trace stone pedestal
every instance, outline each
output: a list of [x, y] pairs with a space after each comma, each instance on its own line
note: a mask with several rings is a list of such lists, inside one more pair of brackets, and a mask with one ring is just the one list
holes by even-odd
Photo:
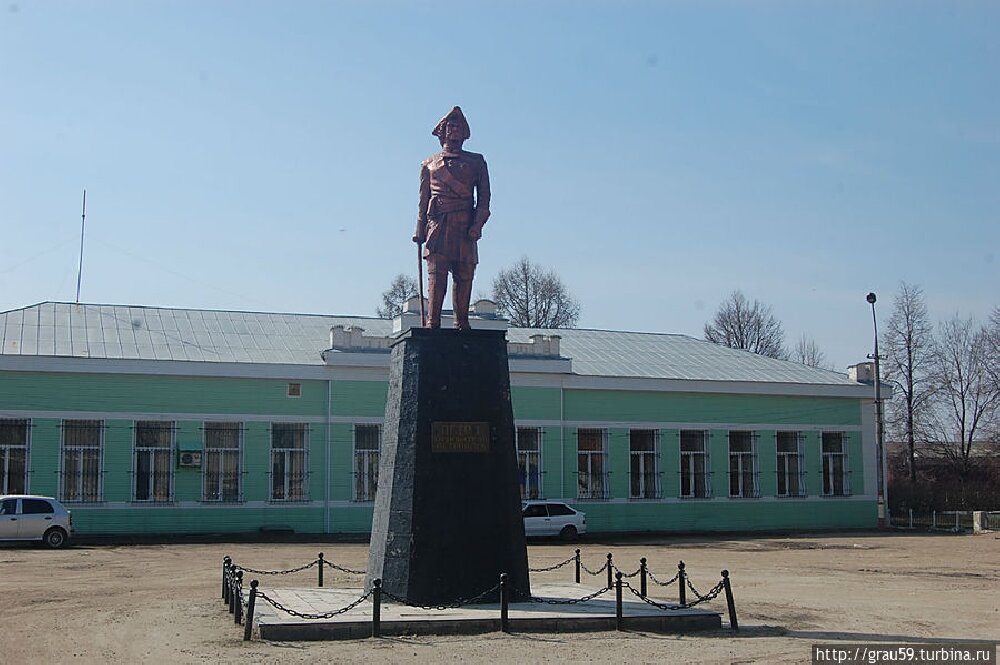
[[382, 578], [384, 589], [415, 604], [445, 604], [475, 596], [497, 584], [501, 572], [508, 573], [511, 600], [523, 600], [530, 596], [525, 538], [521, 513], [505, 332], [489, 330], [466, 331], [411, 329], [393, 343], [368, 570], [368, 587], [374, 578]]

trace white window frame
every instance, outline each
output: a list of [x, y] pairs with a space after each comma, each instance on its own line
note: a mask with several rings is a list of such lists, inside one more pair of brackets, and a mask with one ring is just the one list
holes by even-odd
[[[823, 431], [821, 435], [821, 472], [823, 480], [822, 496], [833, 497], [851, 496], [849, 461], [848, 456], [848, 438], [846, 433], [842, 431]], [[840, 447], [840, 452], [824, 450], [827, 436], [838, 436]], [[841, 462], [841, 492], [836, 492], [836, 477], [835, 461], [838, 457]]]
[[[658, 429], [642, 429], [636, 428], [629, 430], [629, 499], [634, 500], [654, 500], [662, 498], [660, 476], [660, 433]], [[633, 450], [632, 432], [652, 433], [653, 450]], [[638, 473], [632, 471], [638, 466]]]
[[[804, 444], [804, 433], [800, 431], [777, 431], [775, 435], [776, 465], [776, 496], [784, 498], [799, 498], [807, 496], [807, 489], [805, 483]], [[780, 447], [780, 440], [783, 434], [795, 438], [796, 452], [782, 451]], [[791, 478], [794, 478], [798, 488], [798, 492], [789, 492]], [[781, 490], [782, 480], [784, 478], [785, 492]]]
[[[98, 503], [103, 501], [103, 474], [105, 421], [97, 419], [62, 419], [61, 424], [60, 479], [59, 493], [62, 501], [68, 503]], [[67, 432], [72, 429], [91, 430], [96, 431], [96, 444], [79, 445], [67, 442]], [[86, 484], [85, 476], [88, 475], [86, 453], [96, 451], [96, 466], [93, 470], [94, 477], [92, 481], [96, 492], [91, 496], [85, 496], [84, 488]], [[67, 482], [72, 477], [75, 481], [75, 492], [68, 491]]]
[[[759, 488], [758, 433], [750, 430], [730, 430], [727, 434], [729, 461], [729, 498], [759, 498], [760, 494]], [[734, 434], [746, 437], [749, 443], [749, 451], [733, 451], [733, 444]], [[734, 473], [734, 461], [736, 469]], [[734, 480], [736, 486], [734, 491]]]
[[[690, 499], [713, 498], [712, 482], [711, 459], [709, 440], [710, 434], [708, 430], [679, 430], [678, 435], [678, 447], [680, 463], [678, 493], [679, 498]], [[700, 433], [702, 447], [701, 451], [684, 450], [683, 445], [685, 432], [690, 433]], [[695, 461], [700, 456], [703, 460], [703, 471], [699, 473]], [[701, 476], [704, 493], [699, 495], [697, 480]], [[684, 483], [685, 473], [689, 479], [689, 491], [685, 492]]]
[[[357, 423], [352, 426], [353, 454], [353, 500], [357, 502], [374, 502], [377, 491], [378, 474], [382, 444], [383, 433], [381, 424], [373, 423]], [[377, 432], [377, 443], [375, 448], [359, 448], [359, 431], [363, 429], [374, 428]]]
[[[542, 452], [544, 432], [543, 428], [533, 427], [516, 427], [516, 449], [518, 468], [520, 492], [522, 500], [535, 500], [544, 498], [541, 481], [544, 473]], [[522, 432], [532, 431], [535, 436], [535, 449], [522, 448]], [[535, 469], [532, 474], [529, 469]]]
[[[176, 430], [176, 425], [174, 421], [159, 420], [139, 420], [133, 422], [133, 442], [132, 501], [138, 503], [162, 504], [174, 502], [174, 446]], [[169, 435], [169, 440], [167, 446], [139, 446], [139, 431], [141, 427], [152, 423], [159, 425], [165, 425]], [[148, 457], [150, 464], [146, 490], [149, 498], [139, 498], [138, 490], [140, 457]], [[164, 473], [161, 466], [166, 466], [166, 472], [168, 479], [167, 497], [158, 496], [156, 478]]]
[[[244, 422], [239, 421], [205, 421], [202, 426], [203, 438], [202, 461], [202, 501], [208, 503], [240, 503], [244, 501], [243, 489], [243, 457], [245, 430]], [[236, 427], [236, 447], [211, 446], [210, 432], [219, 427]], [[226, 494], [226, 473], [235, 473], [235, 481], [236, 489], [235, 496]], [[226, 472], [227, 462], [235, 457], [235, 472]], [[212, 463], [218, 457], [218, 464]], [[215, 491], [211, 491], [210, 482], [213, 487]]]
[[[5, 418], [0, 420], [0, 424], [5, 424], [13, 426], [24, 426], [24, 444], [0, 441], [0, 450], [2, 450], [2, 457], [0, 457], [0, 494], [25, 494], [30, 493], [30, 460], [32, 425], [31, 419], [19, 418]], [[10, 481], [10, 459], [12, 450], [23, 450], [24, 468], [23, 477], [21, 481], [21, 488], [13, 487]]]
[[[610, 497], [609, 486], [609, 473], [607, 468], [608, 432], [606, 428], [578, 428], [577, 433], [577, 474], [578, 478], [577, 489], [579, 500], [606, 500]], [[579, 450], [580, 436], [582, 432], [598, 432], [600, 439], [600, 450]], [[582, 466], [586, 467], [585, 471], [580, 470]], [[599, 467], [595, 472], [595, 466]], [[594, 483], [595, 477], [598, 482]], [[596, 460], [600, 461], [595, 465]]]
[[[309, 451], [310, 428], [308, 423], [298, 422], [275, 422], [270, 425], [270, 483], [269, 500], [274, 503], [309, 502], [310, 490]], [[302, 432], [302, 447], [275, 447], [276, 427], [284, 427], [295, 428]], [[300, 457], [301, 476], [299, 480], [302, 493], [292, 496], [295, 483], [291, 469], [295, 466], [291, 463], [296, 456]], [[281, 496], [276, 496], [275, 490], [276, 484], [275, 472], [276, 462], [280, 458], [283, 471], [281, 486]]]

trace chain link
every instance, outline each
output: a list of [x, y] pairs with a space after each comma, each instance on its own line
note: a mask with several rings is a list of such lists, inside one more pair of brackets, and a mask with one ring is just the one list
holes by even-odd
[[717, 596], [719, 591], [724, 585], [722, 581], [721, 581], [710, 591], [704, 597], [698, 592], [690, 581], [690, 578], [686, 578], [687, 587], [691, 590], [700, 601], [709, 600]]
[[318, 564], [320, 559], [316, 559], [308, 564], [293, 569], [273, 571], [260, 570], [244, 567], [234, 563], [231, 564], [231, 568], [238, 569], [250, 573], [265, 575], [284, 575], [304, 571]]
[[547, 599], [533, 596], [530, 599], [531, 601], [541, 603], [553, 605], [569, 605], [589, 601], [611, 590], [612, 587], [605, 587], [605, 588], [578, 599], [562, 600]]
[[677, 582], [680, 576], [679, 572], [675, 574], [673, 578], [666, 582], [662, 582], [656, 578], [652, 571], [647, 570], [647, 576], [655, 583], [661, 586], [665, 587]]
[[441, 611], [449, 609], [454, 609], [480, 601], [494, 592], [498, 592], [500, 587], [499, 583], [489, 589], [468, 599], [460, 598], [450, 604], [442, 605], [422, 605], [410, 603], [409, 601], [394, 594], [383, 588], [382, 592], [383, 596], [401, 604], [411, 607], [427, 610], [436, 610]]
[[631, 573], [624, 573], [620, 568], [614, 567], [617, 571], [622, 573], [622, 578], [633, 578], [638, 575], [639, 575], [642, 569], [641, 568]]
[[713, 589], [704, 596], [699, 596], [699, 600], [694, 601], [682, 604], [669, 604], [659, 603], [643, 596], [627, 582], [623, 582], [623, 586], [627, 587], [636, 597], [650, 605], [663, 610], [669, 610], [673, 611], [681, 609], [687, 609], [699, 604], [713, 599], [717, 597], [724, 587], [724, 582], [720, 581]]
[[596, 571], [592, 571], [588, 568], [581, 562], [581, 568], [586, 572], [591, 575], [595, 576], [600, 574], [605, 571], [608, 567], [609, 563], [605, 561], [604, 565]]
[[570, 563], [575, 561], [577, 557], [573, 556], [559, 563], [549, 567], [539, 568], [529, 568], [529, 572], [546, 572], [556, 570], [561, 568]]
[[329, 567], [346, 573], [360, 575], [366, 575], [368, 571], [359, 570], [355, 570], [340, 566], [329, 561], [324, 559], [323, 563]]
[[271, 598], [262, 592], [258, 590], [256, 595], [270, 604], [277, 609], [290, 615], [299, 618], [317, 620], [328, 619], [338, 615], [343, 614], [353, 609], [371, 597], [373, 590], [371, 590], [348, 605], [340, 609], [320, 614], [303, 613], [287, 608], [279, 602]]

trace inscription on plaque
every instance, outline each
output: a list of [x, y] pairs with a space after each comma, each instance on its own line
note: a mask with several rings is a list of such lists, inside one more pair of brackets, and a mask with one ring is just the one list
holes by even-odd
[[490, 446], [490, 437], [489, 424], [485, 422], [432, 422], [431, 441], [432, 453], [488, 453]]

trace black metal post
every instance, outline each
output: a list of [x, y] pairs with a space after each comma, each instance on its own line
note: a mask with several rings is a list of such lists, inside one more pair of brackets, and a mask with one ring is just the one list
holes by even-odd
[[382, 591], [382, 581], [380, 578], [373, 580], [372, 596], [373, 600], [372, 631], [372, 637], [380, 637], [380, 610]]
[[728, 570], [721, 571], [727, 603], [731, 627], [734, 631], [739, 629], [733, 595]]
[[234, 566], [230, 571], [229, 580], [228, 603], [228, 612], [232, 615], [235, 611], [235, 592], [236, 574], [237, 570]]
[[500, 573], [500, 598], [501, 620], [501, 631], [505, 633], [509, 633], [509, 619], [508, 615], [509, 611], [508, 582], [508, 573]]
[[255, 610], [255, 597], [257, 593], [257, 589], [259, 584], [259, 580], [252, 580], [250, 584], [250, 595], [248, 601], [247, 611], [245, 619], [244, 641], [250, 641], [252, 636], [254, 614]]
[[607, 569], [607, 588], [611, 588], [613, 584], [613, 570], [614, 568], [612, 558], [612, 553], [607, 553], [607, 561], [606, 565]]
[[640, 596], [645, 599], [647, 595], [647, 559], [643, 556], [640, 560]]
[[622, 572], [618, 571], [615, 576], [616, 600], [616, 630], [621, 631], [623, 630], [623, 613], [622, 590]]
[[229, 556], [225, 556], [223, 560], [222, 583], [222, 596], [223, 600], [227, 599], [226, 591], [227, 587], [227, 582], [228, 570], [231, 563], [231, 559]]
[[685, 565], [683, 561], [680, 561], [678, 565], [678, 578], [679, 600], [680, 604], [682, 605], [686, 604], [686, 579], [687, 575], [685, 569]]
[[234, 624], [241, 624], [242, 614], [242, 602], [241, 595], [243, 574], [243, 570], [238, 570], [236, 574], [236, 585], [234, 589], [235, 594], [234, 605]]
[[580, 549], [575, 549], [575, 583], [580, 585], [581, 577], [581, 560]]
[[321, 589], [324, 584], [323, 574], [324, 576], [324, 553], [319, 551], [318, 558], [318, 585]]

